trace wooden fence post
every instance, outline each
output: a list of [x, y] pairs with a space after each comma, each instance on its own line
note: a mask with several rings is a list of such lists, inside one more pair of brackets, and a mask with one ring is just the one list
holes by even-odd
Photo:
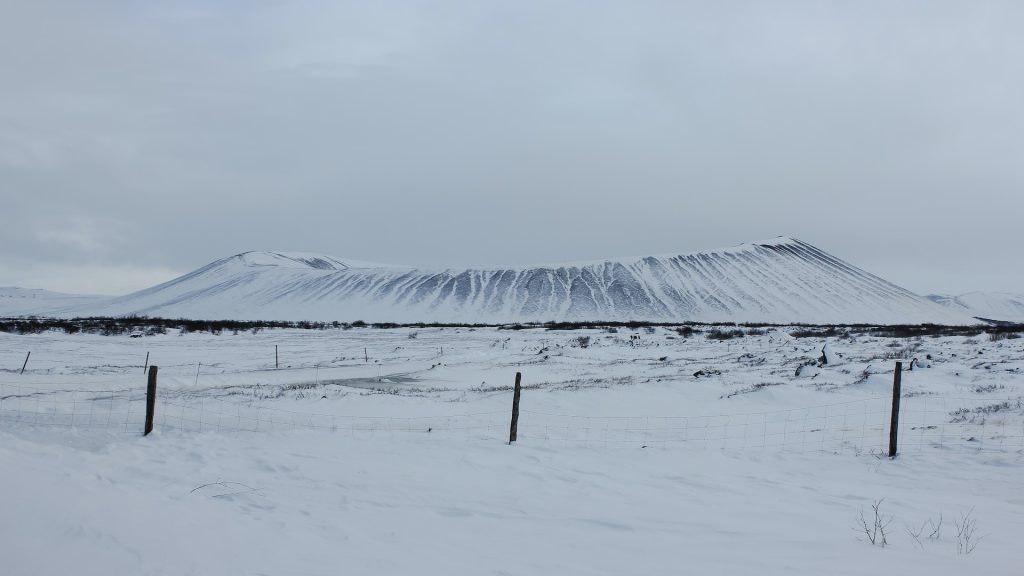
[[889, 440], [889, 457], [894, 458], [897, 453], [898, 431], [901, 388], [901, 382], [902, 362], [897, 361], [895, 367], [893, 389], [891, 418]]
[[278, 349], [278, 345], [275, 345], [275, 369], [279, 368], [279, 360]]
[[154, 365], [149, 367], [146, 403], [146, 416], [144, 432], [144, 436], [149, 434], [153, 429], [153, 425], [155, 409], [158, 366]]
[[20, 374], [24, 374], [31, 352], [29, 351], [27, 354], [21, 370]]
[[150, 356], [150, 352], [148, 350], [147, 352], [144, 367], [144, 374], [146, 374], [148, 369], [148, 361]]
[[517, 371], [515, 378], [515, 382], [513, 402], [511, 423], [509, 437], [509, 444], [517, 440], [517, 432], [519, 412], [519, 407], [521, 392], [521, 373]]

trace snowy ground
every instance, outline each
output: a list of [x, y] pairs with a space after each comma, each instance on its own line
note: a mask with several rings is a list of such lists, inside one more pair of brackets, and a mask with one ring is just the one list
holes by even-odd
[[[433, 329], [273, 330], [235, 334], [167, 334], [137, 338], [76, 334], [0, 335], [0, 510], [1, 574], [482, 574], [672, 574], [685, 573], [872, 574], [889, 571], [936, 574], [1018, 574], [1024, 507], [1019, 488], [1024, 458], [1023, 339], [945, 337], [910, 340], [865, 337], [828, 338], [828, 364], [816, 365], [826, 338], [792, 338], [784, 328], [724, 341], [657, 330], [582, 331]], [[894, 360], [915, 369], [902, 372], [901, 456], [893, 462], [880, 456], [886, 445]], [[860, 514], [881, 498], [883, 514], [892, 515], [887, 547], [871, 546], [857, 530]], [[146, 353], [160, 367], [156, 433], [142, 439]], [[506, 445], [512, 385], [516, 370], [524, 380], [519, 443]], [[959, 554], [956, 521], [969, 511], [982, 538], [971, 554]], [[908, 533], [943, 517], [939, 538]]]

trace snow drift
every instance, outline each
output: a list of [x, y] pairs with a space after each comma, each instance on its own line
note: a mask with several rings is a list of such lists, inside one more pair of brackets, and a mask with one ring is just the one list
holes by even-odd
[[543, 321], [718, 321], [799, 323], [973, 323], [972, 315], [946, 308], [851, 265], [800, 240], [784, 237], [729, 248], [675, 255], [642, 257], [552, 266], [431, 270], [370, 263], [308, 253], [250, 252], [219, 260], [172, 281], [129, 295], [67, 309], [62, 314], [95, 315], [138, 315], [208, 319], [229, 319], [495, 323]]

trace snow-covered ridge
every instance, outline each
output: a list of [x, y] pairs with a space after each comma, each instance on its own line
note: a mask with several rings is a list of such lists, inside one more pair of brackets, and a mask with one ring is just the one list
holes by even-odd
[[300, 252], [268, 252], [252, 251], [236, 255], [228, 261], [233, 260], [242, 265], [251, 267], [260, 266], [271, 266], [285, 268], [337, 271], [359, 268], [387, 268], [392, 266], [349, 259], [341, 259], [321, 254]]
[[521, 271], [539, 268], [580, 268], [607, 263], [626, 264], [638, 262], [648, 258], [666, 259], [698, 255], [721, 255], [743, 252], [755, 246], [767, 247], [784, 245], [800, 242], [790, 237], [782, 236], [766, 240], [746, 243], [730, 247], [684, 253], [621, 257], [598, 260], [584, 260], [564, 263], [550, 263], [530, 266], [518, 265], [495, 265], [456, 267], [416, 267], [372, 262], [343, 258], [310, 252], [266, 251], [252, 251], [239, 254], [223, 260], [227, 262], [235, 261], [243, 266], [274, 266], [284, 268], [303, 268], [323, 270], [336, 270], [381, 268], [415, 270], [422, 272], [439, 272], [459, 269]]
[[67, 308], [92, 304], [108, 298], [103, 296], [77, 295], [55, 292], [43, 289], [34, 289], [15, 287], [0, 287], [0, 316], [19, 316], [31, 314], [43, 315], [55, 313]]
[[962, 294], [957, 296], [949, 295], [931, 294], [926, 297], [930, 300], [950, 309], [976, 317], [994, 320], [1014, 322], [1024, 322], [1024, 295], [998, 292], [983, 292], [978, 291]]
[[795, 238], [783, 237], [724, 249], [549, 266], [423, 269], [373, 264], [318, 254], [283, 252], [250, 252], [219, 260], [172, 281], [129, 295], [63, 310], [68, 315], [143, 315], [169, 317], [349, 321], [504, 323], [508, 322], [640, 320], [645, 321], [715, 321], [799, 323], [975, 323], [971, 315], [943, 307], [851, 265]]

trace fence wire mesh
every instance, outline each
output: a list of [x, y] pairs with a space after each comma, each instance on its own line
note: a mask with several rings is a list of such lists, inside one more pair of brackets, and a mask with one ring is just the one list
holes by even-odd
[[46, 390], [18, 385], [0, 384], [0, 426], [36, 426], [88, 430], [98, 429], [136, 434], [141, 432], [145, 419], [145, 389], [105, 390]]
[[901, 398], [899, 432], [900, 448], [908, 451], [930, 448], [950, 449], [964, 451], [1024, 451], [1024, 397], [998, 399], [990, 398], [919, 395]]
[[155, 418], [155, 429], [162, 431], [199, 433], [206, 432], [250, 433], [313, 430], [325, 431], [355, 438], [388, 438], [406, 435], [426, 435], [446, 439], [503, 439], [508, 425], [503, 419], [507, 414], [500, 411], [405, 417], [349, 415], [295, 411], [221, 399], [186, 396], [158, 403]]
[[[731, 451], [762, 450], [817, 452], [886, 453], [888, 446], [891, 406], [891, 397], [872, 397], [822, 405], [757, 412], [687, 415], [581, 415], [521, 409], [518, 425], [518, 442], [562, 446], [599, 446], [622, 445], [719, 449]], [[357, 439], [396, 438], [418, 435], [447, 440], [508, 440], [509, 410], [407, 417], [352, 415], [289, 410], [256, 401], [168, 389], [157, 394], [154, 430], [164, 433], [219, 433], [224, 434], [323, 431]], [[907, 395], [901, 398], [898, 449], [903, 454], [933, 449], [964, 451], [1024, 451], [1024, 398], [992, 398]], [[74, 430], [103, 430], [133, 435], [141, 434], [144, 425], [146, 399], [144, 387], [115, 390], [48, 390], [0, 383], [0, 427], [47, 427]]]
[[775, 449], [801, 451], [868, 451], [883, 448], [890, 414], [887, 400], [882, 397], [833, 404], [772, 411], [726, 414], [683, 416], [583, 416], [547, 413], [524, 410], [525, 419], [520, 422], [520, 437], [526, 440], [540, 440], [573, 444], [601, 445], [619, 443], [666, 447], [675, 446], [737, 450]]

